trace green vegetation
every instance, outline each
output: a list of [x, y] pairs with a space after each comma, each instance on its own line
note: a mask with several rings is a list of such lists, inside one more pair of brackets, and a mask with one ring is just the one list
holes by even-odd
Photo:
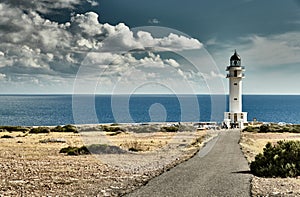
[[262, 155], [261, 153], [256, 156], [254, 161], [250, 164], [250, 168], [252, 173], [257, 176], [266, 177], [295, 177], [300, 176], [300, 141], [278, 141], [274, 146], [270, 142], [266, 144]]
[[296, 133], [300, 133], [300, 125], [289, 125], [281, 126], [276, 124], [272, 124], [268, 125], [264, 124], [259, 127], [255, 127], [249, 126], [242, 130], [248, 132], [266, 133], [270, 132], [281, 133], [285, 132]]
[[80, 155], [95, 154], [119, 154], [126, 153], [126, 151], [120, 148], [121, 147], [107, 145], [105, 144], [91, 144], [93, 145], [78, 147], [74, 147], [68, 146], [70, 147], [62, 148], [60, 151], [60, 153], [65, 153], [68, 155]]
[[28, 131], [29, 129], [30, 131], [30, 129], [26, 127], [16, 126], [0, 126], [0, 130], [2, 131], [15, 132], [24, 132], [24, 133]]
[[72, 125], [64, 125], [66, 126], [61, 127], [63, 126], [56, 126], [55, 128], [51, 129], [51, 132], [69, 132], [78, 133], [78, 131], [76, 127]]
[[3, 138], [7, 138], [5, 139], [11, 138], [15, 138], [12, 136], [8, 135], [4, 135], [0, 137]]
[[67, 125], [63, 126], [56, 126], [56, 127], [51, 129], [48, 127], [37, 127], [33, 128], [18, 126], [0, 126], [0, 132], [5, 132], [3, 131], [12, 132], [21, 132], [26, 133], [29, 131], [30, 134], [46, 133], [55, 132], [69, 132], [78, 133], [78, 131], [76, 127], [72, 125]]
[[78, 131], [76, 127], [72, 125], [64, 125], [66, 126], [61, 127], [63, 126], [56, 126], [56, 127], [51, 129], [47, 127], [38, 127], [30, 129], [29, 133], [32, 134], [46, 133], [55, 132], [69, 132], [78, 133]]
[[54, 138], [48, 138], [50, 139], [45, 139], [38, 141], [41, 143], [66, 143], [66, 140], [64, 139], [56, 138], [58, 139]]
[[116, 132], [115, 132], [107, 134], [109, 136], [113, 136], [123, 133], [122, 131], [118, 131]]
[[122, 128], [115, 126], [102, 126], [102, 131], [109, 132], [124, 132], [126, 131]]
[[74, 147], [68, 146], [70, 147], [62, 148], [59, 153], [66, 153], [68, 155], [83, 155], [90, 154], [90, 153], [86, 146], [78, 147]]
[[162, 132], [175, 132], [179, 131], [179, 126], [175, 125], [177, 126], [173, 126], [163, 127], [161, 129]]
[[36, 127], [38, 128], [33, 128], [28, 132], [31, 134], [35, 134], [46, 133], [50, 133], [50, 129], [47, 127]]

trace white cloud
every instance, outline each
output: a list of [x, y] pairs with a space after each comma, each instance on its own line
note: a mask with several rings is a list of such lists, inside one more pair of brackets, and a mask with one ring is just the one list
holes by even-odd
[[0, 73], [0, 80], [2, 80], [6, 78], [6, 75], [2, 73]]
[[156, 18], [151, 18], [153, 19], [149, 19], [148, 22], [150, 24], [158, 24], [161, 22]]
[[210, 72], [210, 77], [213, 78], [223, 78], [221, 79], [225, 78], [225, 75], [221, 73], [217, 73], [213, 71]]
[[88, 2], [93, 6], [98, 6], [99, 4], [99, 3], [93, 0], [87, 0], [87, 2]]
[[179, 67], [180, 67], [180, 65], [176, 60], [172, 59], [169, 59], [165, 60], [165, 62], [166, 63], [176, 68]]
[[257, 35], [246, 38], [250, 41], [248, 45], [244, 46], [243, 55], [250, 60], [255, 60], [256, 64], [263, 65], [271, 65], [269, 66], [276, 65], [287, 64], [300, 62], [300, 32], [290, 32], [282, 34], [269, 36], [268, 37], [258, 36]]
[[[74, 78], [83, 60], [92, 67], [93, 72], [97, 68], [110, 67], [106, 74], [118, 75], [133, 65], [144, 65], [142, 69], [146, 69], [147, 65], [151, 65], [160, 68], [170, 65], [175, 68], [180, 66], [174, 59], [168, 59], [164, 60], [159, 54], [155, 54], [150, 52], [142, 58], [137, 58], [126, 51], [134, 49], [147, 50], [150, 48], [154, 51], [166, 50], [173, 51], [177, 51], [189, 49], [199, 49], [203, 46], [198, 40], [177, 35], [172, 33], [166, 36], [158, 38], [153, 37], [151, 33], [144, 31], [140, 31], [135, 34], [131, 31], [129, 27], [122, 23], [116, 25], [104, 24], [99, 23], [97, 14], [93, 12], [89, 12], [72, 16], [70, 21], [63, 24], [58, 23], [44, 18], [33, 9], [23, 10], [30, 7], [35, 2], [36, 4], [33, 8], [38, 7], [42, 9], [43, 6], [48, 5], [50, 1], [37, 1], [23, 2], [18, 6], [15, 0], [3, 3], [0, 3], [0, 71], [2, 78], [6, 78], [11, 83], [14, 81], [20, 83], [21, 80], [26, 81], [30, 84], [40, 85], [49, 83], [48, 86], [61, 78], [61, 83], [66, 78]], [[77, 0], [66, 1], [58, 0], [51, 4], [46, 12], [53, 8], [67, 8], [81, 3], [83, 1]], [[154, 75], [146, 74], [145, 77]], [[89, 1], [92, 5], [94, 1]], [[96, 75], [97, 71], [92, 74]]]

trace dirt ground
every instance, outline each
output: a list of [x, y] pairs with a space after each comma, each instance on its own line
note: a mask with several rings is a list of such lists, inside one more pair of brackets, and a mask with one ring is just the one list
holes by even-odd
[[[300, 196], [300, 177], [294, 178], [262, 178], [254, 176], [252, 182], [251, 188], [252, 196]], [[253, 133], [243, 132], [240, 143], [243, 151], [248, 161], [249, 162], [253, 161], [258, 153], [262, 153], [265, 146], [268, 142], [274, 143], [280, 140], [300, 140], [300, 134], [290, 133]]]
[[[0, 138], [0, 196], [118, 196], [127, 193], [144, 184], [150, 179], [167, 170], [173, 166], [189, 158], [195, 154], [202, 145], [201, 142], [205, 141], [207, 134], [205, 131], [191, 131], [171, 133], [164, 132], [144, 133], [134, 133], [129, 130], [116, 135], [109, 133], [93, 131], [83, 132], [78, 134], [72, 133], [27, 134], [19, 132], [0, 132], [0, 137], [7, 135], [13, 138]], [[129, 153], [123, 154], [110, 154], [69, 156], [59, 153], [60, 149], [69, 146], [80, 146], [90, 144], [95, 142], [118, 146], [127, 151]], [[133, 147], [139, 150], [136, 152], [130, 152], [126, 150]]]

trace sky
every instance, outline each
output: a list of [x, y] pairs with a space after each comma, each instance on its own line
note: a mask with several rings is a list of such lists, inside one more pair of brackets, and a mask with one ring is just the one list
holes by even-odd
[[146, 93], [184, 93], [211, 94], [228, 92], [228, 82], [225, 69], [235, 48], [242, 59], [242, 65], [246, 67], [243, 89], [243, 94], [300, 94], [300, 21], [300, 0], [294, 0], [200, 0], [192, 0], [188, 1], [178, 0], [151, 1], [147, 0], [35, 0], [28, 1], [9, 0], [0, 0], [0, 94], [95, 93], [99, 94]]

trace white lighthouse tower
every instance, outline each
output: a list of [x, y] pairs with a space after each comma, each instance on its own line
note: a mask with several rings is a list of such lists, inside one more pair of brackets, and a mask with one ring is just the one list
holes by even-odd
[[244, 73], [245, 67], [241, 66], [241, 59], [235, 50], [235, 53], [231, 56], [230, 60], [230, 64], [227, 68], [226, 71], [228, 71], [227, 78], [229, 78], [229, 112], [225, 112], [224, 115], [224, 122], [227, 126], [229, 128], [242, 128], [244, 127], [244, 123], [247, 123], [247, 112], [242, 112], [242, 80], [244, 77]]

